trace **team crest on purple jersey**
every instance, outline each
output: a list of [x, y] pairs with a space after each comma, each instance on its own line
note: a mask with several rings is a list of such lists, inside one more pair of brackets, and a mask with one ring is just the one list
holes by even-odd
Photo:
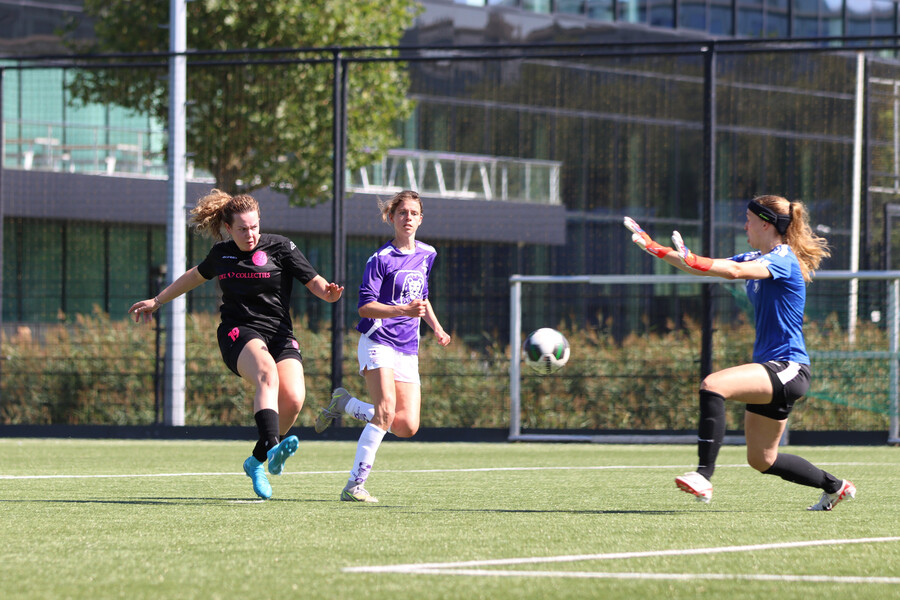
[[398, 271], [396, 278], [395, 290], [399, 293], [399, 298], [395, 298], [396, 304], [407, 304], [413, 300], [420, 299], [423, 297], [426, 282], [424, 273], [416, 270]]

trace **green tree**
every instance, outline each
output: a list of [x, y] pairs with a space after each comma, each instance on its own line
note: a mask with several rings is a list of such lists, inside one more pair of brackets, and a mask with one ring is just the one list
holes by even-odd
[[[312, 204], [328, 198], [332, 181], [333, 57], [330, 47], [395, 46], [421, 8], [414, 0], [315, 0], [260, 3], [237, 0], [200, 0], [187, 3], [187, 47], [192, 51], [231, 51], [227, 54], [189, 56], [187, 71], [187, 149], [196, 167], [212, 173], [218, 187], [230, 193], [247, 192], [271, 185], [285, 191], [294, 204]], [[349, 64], [348, 139], [345, 164], [351, 169], [373, 163], [398, 142], [396, 125], [409, 117], [413, 104], [405, 97], [410, 81], [402, 63], [395, 62], [365, 62]], [[84, 0], [85, 16], [93, 20], [97, 38], [89, 43], [70, 41], [68, 46], [80, 54], [166, 53], [168, 46], [169, 3], [157, 0]], [[158, 69], [147, 66], [148, 58], [115, 58], [124, 65], [140, 63], [142, 68], [103, 67], [78, 69], [67, 85], [75, 103], [115, 104], [166, 122], [168, 111], [168, 85], [163, 58]], [[278, 52], [252, 55], [233, 51], [271, 49]], [[300, 48], [319, 48], [317, 52], [290, 52]], [[384, 50], [367, 52], [385, 56]]]

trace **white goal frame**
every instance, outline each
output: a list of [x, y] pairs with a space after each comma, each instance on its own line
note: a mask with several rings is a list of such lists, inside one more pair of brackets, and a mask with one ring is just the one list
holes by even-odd
[[[679, 274], [663, 275], [582, 275], [578, 276], [524, 275], [513, 275], [509, 277], [510, 289], [510, 422], [508, 441], [620, 443], [695, 443], [695, 434], [624, 434], [522, 433], [521, 421], [522, 310], [522, 286], [532, 284], [646, 285], [651, 284], [703, 284], [726, 283], [722, 278]], [[888, 444], [900, 444], [900, 420], [898, 416], [898, 397], [900, 393], [900, 286], [900, 271], [822, 271], [815, 274], [814, 280], [847, 280], [851, 293], [862, 280], [890, 281], [887, 290], [887, 325], [889, 333], [889, 351], [832, 352], [810, 351], [810, 357], [851, 359], [882, 358], [891, 359], [888, 389], [890, 419], [888, 437]], [[725, 443], [742, 443], [742, 437], [726, 436]]]

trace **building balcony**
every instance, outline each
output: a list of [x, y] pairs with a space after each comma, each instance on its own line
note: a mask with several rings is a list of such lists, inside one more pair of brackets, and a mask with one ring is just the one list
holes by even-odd
[[[391, 195], [403, 189], [412, 189], [426, 196], [467, 200], [502, 201], [560, 206], [560, 162], [409, 149], [394, 149], [388, 151], [382, 160], [358, 169], [346, 170], [347, 191], [375, 195]], [[8, 121], [5, 130], [16, 134], [4, 139], [2, 165], [6, 168], [88, 174], [159, 178], [168, 176], [166, 158], [162, 149], [166, 133], [58, 124]], [[213, 183], [208, 174], [196, 171], [189, 162], [188, 179]]]
[[477, 155], [409, 149], [389, 150], [381, 161], [356, 170], [348, 170], [347, 186], [349, 191], [380, 195], [390, 195], [404, 189], [411, 189], [427, 196], [476, 200], [522, 202], [552, 205], [560, 205], [560, 173], [562, 162]]

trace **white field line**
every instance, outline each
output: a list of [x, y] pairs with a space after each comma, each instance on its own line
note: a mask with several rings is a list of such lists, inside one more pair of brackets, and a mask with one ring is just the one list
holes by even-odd
[[893, 585], [900, 584], [900, 577], [825, 576], [819, 575], [786, 575], [752, 574], [696, 573], [619, 572], [541, 571], [511, 571], [468, 569], [446, 569], [405, 571], [406, 574], [425, 575], [483, 576], [496, 577], [536, 577], [559, 578], [603, 579], [654, 580], [679, 580], [683, 581], [696, 580], [740, 580], [848, 584], [878, 584]]
[[[518, 467], [453, 468], [441, 469], [378, 469], [379, 473], [432, 474], [449, 473], [539, 471], [571, 471], [632, 470], [671, 470], [693, 468], [693, 465], [681, 464], [683, 465], [623, 465], [601, 466], [552, 466]], [[78, 479], [107, 478], [134, 478], [220, 476], [246, 475], [242, 472], [185, 472], [181, 473], [105, 474], [65, 474], [43, 475], [0, 475], [0, 480]], [[840, 462], [817, 462], [816, 465], [835, 466], [900, 467], [900, 463]], [[346, 470], [337, 471], [302, 471], [292, 472], [286, 471], [282, 474], [298, 476], [344, 474]], [[716, 468], [748, 468], [747, 464], [718, 464]]]
[[343, 573], [392, 573], [416, 575], [437, 575], [507, 577], [528, 577], [618, 579], [694, 580], [699, 579], [811, 582], [858, 584], [868, 583], [885, 584], [900, 584], [900, 577], [871, 577], [857, 576], [744, 574], [625, 572], [561, 571], [508, 570], [489, 569], [484, 567], [625, 559], [670, 556], [684, 556], [761, 551], [765, 550], [853, 544], [900, 542], [900, 536], [893, 537], [817, 540], [736, 546], [632, 552], [542, 557], [527, 557], [443, 563], [428, 563], [342, 568]]
[[690, 549], [677, 549], [631, 552], [625, 552], [537, 557], [528, 557], [466, 561], [443, 563], [425, 563], [368, 567], [354, 567], [344, 568], [345, 572], [390, 572], [400, 569], [406, 571], [411, 569], [420, 570], [443, 568], [452, 569], [466, 567], [476, 567], [510, 565], [625, 559], [670, 556], [681, 556], [717, 554], [829, 545], [887, 542], [900, 541], [900, 536], [892, 537], [845, 539], [816, 540], [735, 546], [713, 547]]

